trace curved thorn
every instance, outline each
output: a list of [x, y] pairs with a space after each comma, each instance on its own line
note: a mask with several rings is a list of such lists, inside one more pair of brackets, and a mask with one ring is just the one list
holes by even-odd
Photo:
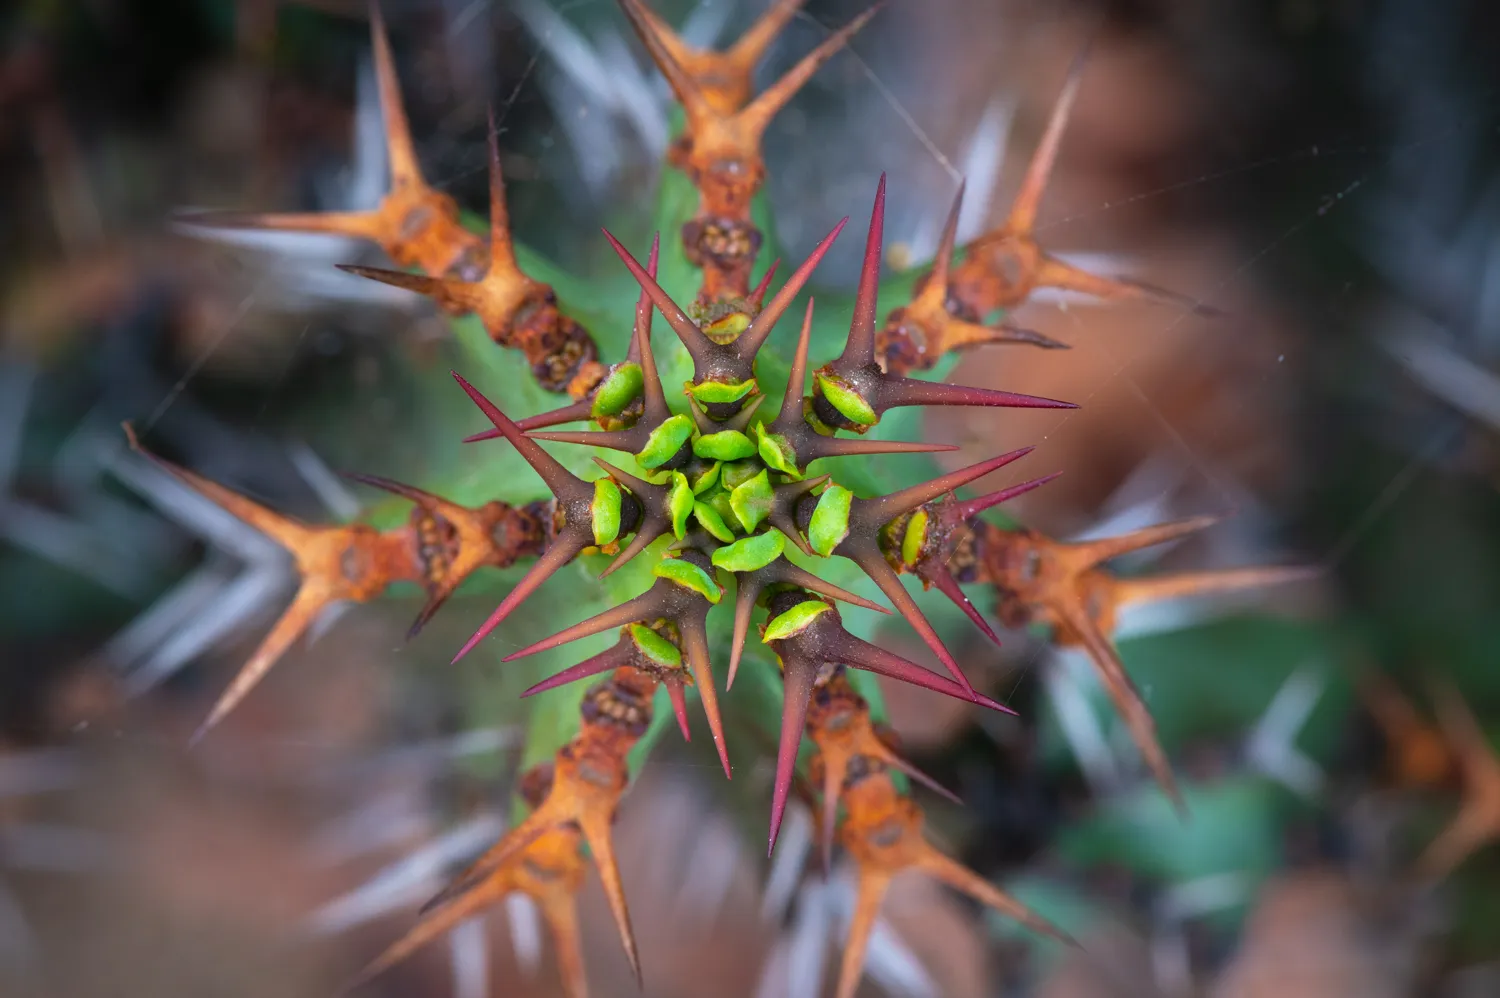
[[1188, 811], [1169, 761], [1156, 733], [1156, 725], [1137, 688], [1112, 644], [1081, 604], [1070, 599], [1056, 602], [1051, 607], [1067, 628], [1083, 645], [1099, 674], [1102, 683], [1130, 733], [1143, 759], [1181, 818], [1187, 819]]
[[924, 842], [914, 867], [957, 890], [1009, 917], [1032, 930], [1074, 947], [1080, 946], [1073, 937], [994, 886], [985, 879]]
[[1093, 564], [1098, 564], [1126, 554], [1193, 534], [1209, 528], [1223, 521], [1227, 516], [1220, 514], [1207, 514], [1143, 528], [1121, 535], [1077, 543], [1070, 546]]
[[294, 555], [309, 545], [319, 530], [291, 517], [276, 512], [227, 487], [167, 460], [143, 447], [140, 443], [132, 425], [127, 421], [122, 424], [128, 446], [143, 457], [235, 517], [271, 539]]
[[1301, 566], [1255, 566], [1251, 567], [1115, 579], [1114, 586], [1118, 605], [1147, 601], [1163, 600], [1281, 584], [1309, 579], [1321, 574], [1321, 568]]
[[[642, 419], [653, 424], [662, 422], [671, 415], [655, 360], [651, 340], [651, 333], [653, 312], [649, 293], [644, 287], [638, 300], [632, 345], [638, 355], [643, 377], [643, 410]], [[659, 255], [660, 237], [659, 232], [654, 235], [648, 259], [647, 273], [653, 280], [656, 275]]]
[[378, 241], [385, 231], [379, 213], [372, 211], [288, 213], [251, 213], [232, 211], [181, 212], [173, 218], [179, 224], [218, 228], [245, 229], [304, 232], [368, 239]]
[[375, 475], [350, 471], [339, 471], [340, 477], [384, 491], [406, 499], [431, 512], [440, 512], [443, 506], [452, 506], [434, 494], [410, 485]]
[[688, 118], [689, 129], [717, 115], [697, 84], [672, 54], [654, 29], [649, 16], [640, 0], [619, 0], [621, 8], [654, 62], [667, 80]]
[[825, 879], [832, 868], [832, 855], [836, 834], [837, 812], [844, 780], [847, 774], [848, 757], [844, 755], [834, 757], [824, 752], [823, 757], [824, 775], [821, 806], [822, 814], [819, 831], [821, 861]]
[[728, 60], [748, 70], [758, 63], [775, 39], [801, 8], [805, 0], [776, 0], [759, 19], [748, 28], [723, 55]]
[[195, 745], [248, 695], [300, 636], [304, 634], [319, 614], [332, 601], [321, 585], [304, 583], [282, 615], [216, 702], [207, 717], [191, 737], [189, 744]]
[[720, 429], [701, 407], [696, 398], [689, 395], [688, 399], [690, 414], [694, 421], [695, 426], [700, 434], [706, 434]]
[[592, 460], [608, 474], [640, 497], [653, 489], [660, 488], [632, 475], [596, 456]]
[[345, 984], [339, 994], [346, 995], [409, 957], [419, 949], [450, 931], [463, 921], [480, 913], [511, 890], [508, 884], [495, 885], [488, 883], [480, 883], [461, 895], [453, 898], [451, 903], [421, 919]]
[[821, 458], [855, 456], [897, 453], [944, 453], [960, 450], [957, 445], [902, 441], [871, 440], [860, 438], [846, 438], [824, 437], [814, 434], [804, 446], [806, 462]]
[[1106, 300], [1141, 300], [1179, 307], [1208, 318], [1222, 318], [1227, 314], [1223, 310], [1200, 302], [1196, 299], [1149, 283], [1122, 277], [1107, 277], [1089, 272], [1055, 257], [1044, 254], [1036, 272], [1035, 285], [1073, 291]]
[[489, 157], [488, 172], [490, 207], [490, 256], [488, 274], [510, 275], [519, 272], [511, 236], [503, 174], [494, 109], [492, 105], [488, 109], [488, 147]]
[[1068, 350], [1073, 349], [1070, 344], [1048, 337], [1039, 332], [1005, 323], [992, 327], [985, 327], [990, 334], [984, 342], [997, 343], [1017, 343], [1035, 346], [1047, 350]]
[[737, 673], [753, 615], [755, 603], [764, 587], [757, 573], [736, 573], [736, 597], [735, 601], [730, 655], [726, 685], [726, 691], [732, 689]]
[[631, 924], [618, 865], [613, 848], [610, 824], [613, 815], [601, 815], [589, 809], [578, 815], [577, 821], [591, 852], [638, 988], [641, 988], [642, 976], [638, 951]]
[[600, 574], [597, 578], [602, 580], [626, 565], [668, 530], [667, 526], [659, 524], [642, 525], [632, 540]]
[[750, 424], [754, 415], [766, 398], [764, 395], [757, 395], [745, 403], [739, 413], [717, 425], [717, 429], [729, 429], [744, 432]]
[[888, 750], [879, 756], [883, 762], [952, 803], [961, 806], [963, 802], [960, 797], [914, 765], [893, 752]]
[[[592, 414], [592, 399], [583, 399], [566, 406], [516, 421], [516, 425], [523, 431], [529, 431], [567, 423], [589, 419]], [[492, 429], [465, 439], [465, 442], [502, 436], [498, 430]]]
[[776, 564], [785, 566], [778, 569], [779, 581], [795, 584], [824, 596], [887, 615], [892, 614], [890, 610], [874, 602], [824, 580], [794, 564], [784, 559]]
[[639, 448], [641, 435], [628, 431], [606, 431], [602, 430], [584, 431], [533, 431], [527, 434], [528, 439], [604, 448], [633, 454]]
[[[503, 438], [503, 433], [494, 427], [464, 437], [462, 443], [474, 443], [489, 440]], [[519, 428], [521, 423], [517, 423]], [[523, 429], [529, 429], [524, 426]]]
[[451, 289], [451, 285], [443, 279], [391, 269], [357, 265], [335, 264], [336, 268], [345, 272], [434, 298], [443, 296]]
[[891, 874], [882, 870], [859, 870], [857, 893], [842, 956], [836, 993], [837, 998], [854, 998], [862, 974], [869, 942], [885, 895], [892, 879]]
[[451, 584], [443, 584], [431, 594], [408, 629], [405, 639], [409, 643], [416, 638], [458, 587], [459, 581]]

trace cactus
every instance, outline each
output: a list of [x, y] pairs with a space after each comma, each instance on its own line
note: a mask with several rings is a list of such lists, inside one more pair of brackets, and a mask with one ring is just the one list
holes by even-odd
[[[515, 890], [534, 897], [549, 920], [568, 993], [587, 993], [573, 903], [588, 857], [599, 871], [632, 969], [642, 975], [611, 839], [610, 822], [638, 762], [655, 741], [658, 687], [685, 737], [691, 733], [687, 691], [695, 693], [726, 777], [734, 775], [724, 718], [740, 671], [779, 686], [782, 708], [768, 847], [794, 790], [816, 804], [825, 863], [838, 841], [859, 867], [859, 900], [841, 971], [839, 995], [853, 994], [874, 917], [892, 875], [920, 869], [1038, 932], [1067, 940], [1067, 934], [930, 846], [906, 778], [944, 792], [899, 756], [880, 724], [879, 688], [858, 677], [871, 672], [999, 712], [1010, 708], [978, 691], [900, 576], [909, 573], [952, 600], [989, 640], [997, 635], [963, 586], [983, 587], [1007, 624], [1044, 623], [1057, 643], [1088, 652], [1162, 789], [1184, 807], [1150, 715], [1110, 642], [1115, 609], [1124, 602], [1285, 581], [1301, 570], [1272, 568], [1118, 581], [1103, 565], [1112, 557], [1210, 525], [1203, 517], [1090, 544], [1068, 545], [981, 519], [986, 510], [1048, 482], [1053, 473], [965, 500], [956, 492], [1032, 452], [1028, 447], [917, 481], [916, 470], [950, 445], [917, 439], [912, 410], [932, 406], [1072, 408], [1072, 403], [942, 381], [956, 352], [991, 344], [1060, 348], [1003, 317], [1043, 286], [1213, 313], [1211, 308], [1160, 289], [1080, 272], [1039, 248], [1033, 225], [1082, 74], [1076, 63], [1006, 222], [955, 256], [959, 191], [930, 271], [880, 318], [885, 177], [874, 192], [850, 323], [840, 343], [808, 299], [795, 338], [779, 327], [848, 221], [829, 222], [829, 233], [778, 287], [773, 264], [751, 283], [763, 246], [761, 135], [776, 112], [878, 12], [874, 7], [831, 35], [765, 92], [752, 97], [749, 73], [800, 2], [781, 0], [726, 53], [691, 49], [639, 0], [619, 4], [686, 112], [667, 162], [691, 183], [697, 202], [662, 221], [681, 250], [653, 243], [644, 265], [614, 234], [603, 234], [640, 294], [590, 302], [581, 281], [516, 246], [510, 232], [496, 128], [490, 122], [488, 239], [469, 231], [454, 202], [422, 179], [379, 10], [370, 19], [393, 181], [374, 212], [316, 215], [202, 214], [198, 224], [338, 233], [373, 240], [400, 269], [345, 267], [355, 274], [433, 298], [470, 360], [453, 378], [491, 426], [468, 437], [468, 456], [485, 471], [461, 484], [481, 505], [460, 504], [452, 480], [410, 485], [358, 474], [356, 480], [411, 502], [409, 520], [382, 530], [364, 523], [316, 527], [295, 522], [186, 470], [169, 466], [184, 482], [290, 550], [302, 579], [298, 594], [208, 717], [205, 732], [236, 706], [330, 601], [376, 599], [392, 582], [415, 582], [428, 593], [412, 637], [474, 572], [524, 563], [526, 571], [454, 659], [476, 651], [555, 575], [596, 592], [599, 612], [503, 657], [507, 663], [608, 634], [615, 643], [532, 685], [526, 696], [569, 687], [569, 712], [538, 712], [522, 795], [529, 814], [430, 904], [414, 928], [369, 967], [361, 981]], [[900, 615], [946, 671], [932, 671], [860, 636], [837, 604]], [[815, 747], [806, 781], [797, 772], [804, 733]], [[551, 495], [539, 500], [515, 458], [529, 466]], [[676, 342], [652, 342], [657, 312]], [[880, 593], [890, 609], [854, 590]], [[690, 204], [668, 190], [669, 207]]]

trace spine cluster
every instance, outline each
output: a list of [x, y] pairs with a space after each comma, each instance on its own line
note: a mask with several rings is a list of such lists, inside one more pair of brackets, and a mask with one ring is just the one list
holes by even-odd
[[[839, 482], [837, 459], [955, 449], [939, 443], [882, 440], [874, 432], [890, 409], [916, 406], [1071, 407], [1071, 403], [918, 378], [950, 352], [998, 342], [1054, 348], [1063, 345], [995, 318], [1044, 286], [1211, 311], [1161, 289], [1081, 272], [1039, 248], [1033, 226], [1080, 77], [1075, 66], [1007, 221], [954, 258], [959, 191], [936, 260], [911, 300], [878, 317], [886, 179], [874, 195], [851, 326], [840, 354], [811, 368], [812, 301], [807, 303], [785, 386], [764, 384], [756, 358], [848, 221], [844, 220], [773, 290], [774, 265], [754, 288], [750, 279], [763, 239], [749, 212], [767, 174], [759, 143], [769, 120], [876, 13], [873, 8], [827, 38], [763, 94], [752, 94], [751, 71], [801, 2], [780, 0], [726, 53], [691, 49], [639, 0], [619, 4], [686, 111], [686, 124], [668, 157], [698, 188], [698, 211], [680, 230], [688, 258], [703, 271], [699, 294], [685, 309], [656, 282], [657, 243], [643, 265], [608, 232], [605, 237], [641, 287], [628, 353], [610, 366], [550, 287], [528, 277], [516, 263], [493, 125], [490, 142], [490, 233], [486, 242], [460, 226], [454, 202], [425, 183], [417, 164], [379, 11], [371, 21], [392, 164], [392, 189], [375, 211], [346, 215], [212, 215], [217, 224], [342, 233], [374, 240], [402, 270], [346, 269], [429, 296], [446, 312], [476, 314], [497, 345], [520, 351], [540, 387], [569, 396], [560, 409], [516, 421], [456, 372], [457, 382], [494, 425], [471, 440], [501, 440], [527, 460], [553, 496], [522, 508], [495, 501], [471, 510], [411, 486], [365, 476], [358, 480], [412, 501], [411, 521], [395, 530], [299, 524], [175, 466], [180, 478], [293, 552], [303, 581], [297, 596], [207, 719], [206, 729], [231, 710], [330, 601], [373, 599], [395, 580], [417, 581], [429, 594], [412, 634], [473, 571], [535, 560], [458, 655], [471, 651], [558, 571], [585, 553], [612, 555], [606, 575], [637, 558], [650, 558], [652, 582], [646, 592], [505, 657], [506, 662], [608, 631], [615, 644], [527, 690], [527, 695], [590, 678], [572, 740], [521, 779], [530, 814], [429, 905], [415, 927], [367, 969], [372, 974], [516, 890], [537, 900], [551, 925], [569, 994], [587, 994], [574, 902], [589, 857], [600, 872], [632, 968], [641, 971], [609, 828], [631, 775], [626, 757], [651, 724], [654, 693], [662, 685], [684, 736], [690, 733], [687, 690], [696, 692], [726, 776], [732, 771], [714, 670], [724, 664], [731, 687], [753, 633], [780, 668], [784, 707], [768, 836], [771, 848], [792, 791], [816, 806], [825, 864], [837, 841], [859, 869], [859, 901], [841, 972], [839, 995], [853, 995], [873, 920], [892, 876], [917, 869], [1050, 936], [1061, 932], [931, 846], [922, 835], [923, 812], [892, 774], [946, 793], [904, 760], [847, 678], [857, 668], [1002, 712], [1009, 709], [975, 689], [899, 577], [909, 573], [951, 598], [991, 641], [997, 634], [962, 586], [979, 583], [994, 591], [1005, 624], [1048, 623], [1057, 642], [1085, 648], [1164, 790], [1181, 802], [1150, 716], [1108, 638], [1123, 603], [1286, 580], [1294, 570], [1258, 569], [1120, 581], [1103, 566], [1115, 556], [1209, 526], [1206, 517], [1076, 546], [984, 522], [983, 511], [1045, 483], [1052, 475], [965, 500], [955, 492], [1031, 451], [1005, 453], [884, 496], [859, 495]], [[846, 629], [838, 604], [891, 610], [821, 578], [819, 567], [838, 557], [857, 565], [945, 668], [935, 673]], [[658, 312], [693, 362], [692, 380], [670, 400], [652, 350], [652, 319]], [[563, 466], [538, 441], [603, 448], [599, 477], [586, 481]], [[733, 618], [733, 642], [717, 662], [706, 622], [722, 602]], [[796, 771], [804, 734], [816, 748], [807, 782]]]

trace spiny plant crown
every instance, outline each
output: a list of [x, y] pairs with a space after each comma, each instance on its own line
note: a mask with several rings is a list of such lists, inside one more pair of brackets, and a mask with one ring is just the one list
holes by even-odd
[[[553, 755], [521, 777], [529, 815], [427, 907], [416, 927], [365, 971], [373, 975], [512, 891], [533, 896], [552, 925], [565, 984], [573, 997], [587, 994], [573, 903], [589, 857], [598, 869], [634, 971], [641, 971], [609, 828], [631, 775], [629, 755], [652, 727], [655, 693], [662, 688], [685, 738], [690, 734], [687, 690], [696, 691], [726, 776], [731, 772], [715, 669], [733, 686], [755, 626], [780, 676], [781, 726], [770, 821], [771, 848], [792, 791], [815, 803], [825, 864], [837, 840], [859, 869], [860, 894], [838, 992], [852, 995], [885, 886], [897, 871], [917, 868], [1038, 930], [1061, 938], [1061, 932], [925, 842], [921, 811], [895, 773], [944, 792], [904, 760], [850, 670], [862, 670], [1000, 711], [1009, 709], [975, 689], [899, 576], [909, 573], [948, 596], [992, 641], [996, 634], [961, 585], [992, 585], [1006, 623], [1050, 623], [1056, 641], [1087, 650], [1163, 788], [1181, 803], [1148, 714], [1107, 637], [1122, 602], [1289, 579], [1291, 569], [1258, 569], [1120, 582], [1100, 566], [1113, 556], [1208, 526], [1208, 517], [1079, 546], [984, 522], [984, 510], [1045, 483], [1052, 475], [965, 500], [956, 491], [1029, 453], [1018, 449], [884, 494], [872, 494], [869, 456], [951, 452], [952, 445], [885, 439], [891, 411], [930, 406], [1071, 408], [1070, 402], [937, 382], [928, 372], [958, 350], [994, 343], [1063, 346], [993, 317], [1044, 286], [1208, 309], [1157, 288], [1084, 273], [1040, 250], [1031, 232], [1080, 75], [1076, 64], [1008, 219], [954, 261], [960, 187], [935, 262], [909, 299], [878, 320], [886, 178], [876, 189], [849, 326], [838, 354], [809, 372], [815, 305], [807, 301], [789, 360], [765, 364], [776, 328], [848, 221], [841, 220], [774, 292], [775, 263], [750, 284], [764, 236], [752, 211], [767, 171], [759, 141], [774, 113], [876, 13], [873, 8], [830, 36], [766, 91], [752, 97], [750, 72], [801, 2], [778, 0], [735, 46], [723, 53], [691, 49], [639, 0], [619, 4], [685, 110], [685, 124], [668, 157], [694, 187], [697, 206], [680, 226], [683, 261], [702, 272], [699, 293], [684, 308], [658, 282], [659, 238], [643, 264], [608, 231], [606, 239], [640, 289], [624, 358], [606, 365], [592, 331], [568, 312], [552, 286], [527, 274], [511, 238], [494, 124], [490, 130], [490, 232], [486, 241], [463, 227], [455, 202], [425, 182], [411, 141], [379, 9], [371, 11], [393, 186], [376, 210], [355, 213], [198, 216], [206, 224], [332, 232], [374, 240], [404, 271], [348, 266], [349, 271], [430, 296], [446, 313], [476, 316], [494, 345], [519, 350], [537, 387], [571, 397], [562, 407], [516, 420], [456, 371], [453, 376], [494, 427], [468, 440], [502, 439], [543, 479], [552, 499], [464, 506], [426, 490], [363, 474], [356, 479], [412, 501], [409, 522], [383, 532], [365, 524], [313, 526], [296, 522], [181, 468], [167, 465], [189, 484], [292, 551], [302, 580], [298, 595], [205, 721], [205, 731], [231, 710], [331, 601], [375, 599], [394, 581], [417, 582], [429, 595], [412, 635], [475, 570], [535, 560], [456, 657], [470, 652], [563, 568], [583, 556], [608, 556], [601, 580], [637, 559], [650, 566], [646, 590], [505, 657], [507, 662], [611, 631], [615, 644], [531, 687], [526, 696], [596, 676]], [[848, 589], [847, 563], [869, 578], [947, 671], [939, 674], [858, 636], [845, 625], [838, 604], [891, 612]], [[668, 386], [651, 340], [654, 314], [666, 320], [692, 372]], [[538, 441], [596, 448], [599, 476], [584, 479]], [[715, 613], [732, 617], [732, 637], [716, 655], [708, 622]], [[804, 782], [797, 765], [804, 732], [816, 748]]]

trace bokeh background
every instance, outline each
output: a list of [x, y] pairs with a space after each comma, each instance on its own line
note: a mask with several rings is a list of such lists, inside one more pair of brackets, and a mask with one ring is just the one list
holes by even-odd
[[[1234, 511], [1226, 525], [1139, 563], [1147, 568], [1302, 562], [1326, 569], [1316, 584], [1210, 604], [1171, 606], [1132, 622], [1120, 645], [1190, 786], [1194, 820], [1181, 824], [1150, 785], [1084, 668], [1025, 632], [960, 648], [965, 667], [1021, 710], [1019, 722], [889, 690], [891, 716], [915, 761], [963, 796], [963, 810], [926, 801], [937, 837], [975, 867], [1073, 929], [1086, 955], [1035, 942], [922, 881], [898, 885], [861, 994], [957, 996], [1472, 996], [1500, 994], [1500, 847], [1478, 851], [1440, 884], [1414, 877], [1413, 861], [1475, 790], [1432, 719], [1432, 684], [1451, 683], [1491, 733], [1500, 716], [1500, 14], [1479, 0], [1270, 0], [1266, 2], [894, 0], [771, 128], [769, 194], [793, 259], [839, 214], [863, 218], [876, 174], [891, 174], [888, 264], [898, 270], [929, 258], [958, 173], [969, 177], [962, 239], [1001, 219], [1073, 56], [1093, 40], [1082, 90], [1040, 221], [1043, 245], [1214, 302], [1227, 318], [1042, 297], [1017, 317], [1072, 350], [991, 349], [966, 357], [955, 379], [1081, 402], [1081, 411], [930, 418], [929, 431], [979, 456], [1030, 443], [1065, 477], [1013, 505], [1019, 521], [1060, 537], [1086, 536], [1201, 512]], [[249, 531], [198, 509], [123, 449], [120, 420], [136, 420], [182, 463], [313, 521], [354, 516], [360, 505], [329, 468], [383, 468], [422, 445], [407, 419], [408, 371], [444, 362], [445, 325], [423, 302], [332, 269], [379, 254], [339, 240], [210, 235], [173, 218], [183, 208], [311, 209], [370, 204], [385, 187], [363, 4], [355, 0], [19, 0], [0, 17], [0, 995], [324, 996], [408, 925], [417, 905], [502, 828], [525, 715], [482, 699], [498, 662], [446, 659], [495, 602], [492, 592], [467, 590], [410, 646], [411, 593], [348, 610], [288, 657], [222, 728], [190, 752], [186, 739], [291, 590], [288, 566]], [[606, 267], [597, 226], [645, 223], [670, 125], [666, 89], [607, 0], [386, 0], [406, 101], [429, 180], [483, 212], [485, 108], [498, 111], [518, 239], [585, 274]], [[651, 996], [820, 996], [848, 906], [847, 887], [798, 867], [797, 814], [773, 865], [758, 855], [771, 752], [726, 787], [703, 749], [664, 744], [623, 806], [618, 837]], [[533, 913], [511, 904], [364, 989], [367, 995], [545, 996], [560, 993]], [[583, 917], [594, 993], [635, 994], [597, 886], [588, 886]], [[762, 6], [759, 0], [655, 4], [700, 43], [733, 36]], [[768, 79], [858, 9], [856, 2], [811, 0], [764, 67]], [[818, 280], [848, 286], [859, 242], [845, 239]]]

